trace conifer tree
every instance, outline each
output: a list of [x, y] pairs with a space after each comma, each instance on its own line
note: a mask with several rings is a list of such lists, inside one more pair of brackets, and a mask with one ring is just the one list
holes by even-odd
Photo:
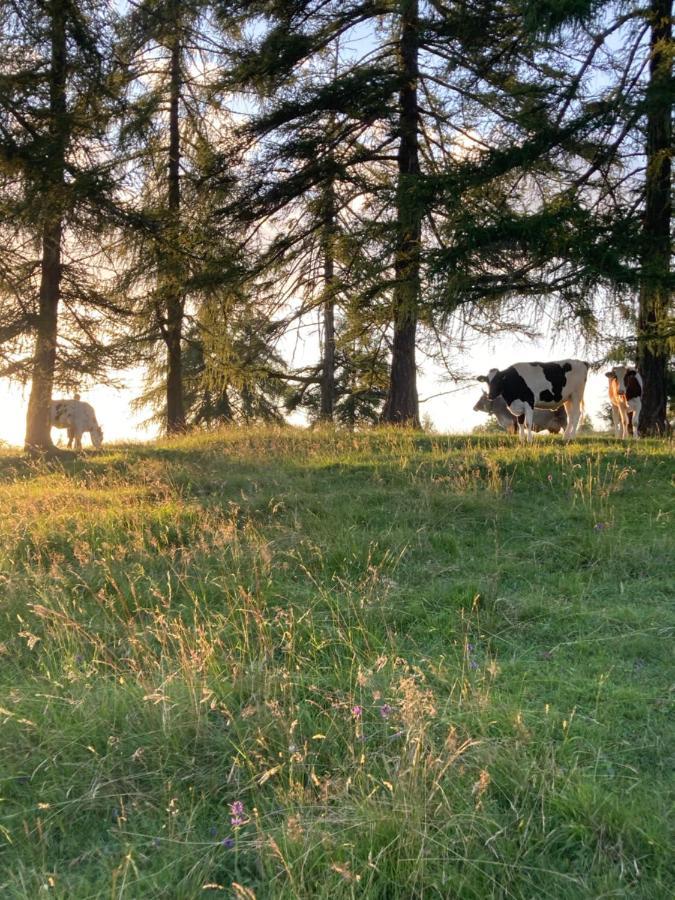
[[[238, 302], [232, 306], [221, 296], [217, 301], [213, 296], [202, 306], [198, 315], [186, 325], [184, 337], [183, 368], [183, 391], [186, 426], [202, 428], [233, 424], [245, 425], [260, 421], [282, 423], [282, 411], [286, 404], [287, 391], [282, 379], [285, 369], [283, 360], [274, 347], [274, 335], [266, 316], [256, 311], [254, 303]], [[151, 422], [166, 423], [166, 362], [149, 359], [146, 368], [145, 389], [134, 404], [137, 409], [152, 409]]]
[[[186, 325], [192, 326], [202, 298], [230, 276], [232, 241], [228, 241], [226, 225], [217, 221], [215, 213], [220, 196], [207, 181], [217, 151], [224, 159], [228, 142], [228, 118], [213, 100], [212, 81], [219, 51], [210, 34], [209, 17], [212, 5], [204, 0], [143, 0], [131, 8], [121, 30], [119, 52], [127, 61], [127, 87], [128, 107], [121, 132], [122, 146], [128, 160], [126, 180], [138, 226], [128, 235], [125, 247], [126, 269], [123, 281], [131, 295], [137, 320], [136, 341], [150, 364], [150, 382], [162, 371], [165, 382], [166, 429], [169, 434], [181, 432], [187, 427], [183, 365]], [[164, 344], [165, 362], [159, 365], [154, 357], [156, 343]]]
[[424, 208], [421, 202], [419, 145], [421, 125], [418, 92], [420, 73], [419, 58], [421, 41], [419, 7], [419, 0], [401, 0], [398, 27], [398, 49], [400, 86], [397, 113], [397, 136], [396, 227], [394, 257], [393, 314], [393, 338], [390, 382], [382, 416], [384, 422], [420, 425], [416, 379], [416, 340], [421, 281], [421, 242]]
[[[387, 309], [392, 328], [390, 383], [383, 412], [384, 421], [418, 424], [415, 354], [419, 323], [437, 332], [463, 303], [477, 315], [482, 307], [526, 290], [531, 297], [560, 289], [561, 281], [547, 272], [546, 253], [563, 232], [566, 217], [579, 213], [579, 202], [564, 201], [564, 191], [552, 176], [558, 156], [575, 152], [587, 134], [587, 117], [560, 113], [575, 73], [545, 64], [545, 46], [518, 4], [495, 2], [460, 3], [410, 0], [382, 3], [322, 3], [309, 1], [294, 4], [270, 3], [253, 4], [262, 22], [252, 46], [242, 51], [236, 77], [260, 90], [264, 107], [251, 126], [261, 143], [274, 139], [287, 150], [277, 156], [295, 164], [288, 170], [269, 168], [268, 196], [275, 196], [279, 209], [316, 188], [324, 174], [329, 152], [317, 139], [308, 138], [309, 126], [331, 113], [338, 125], [340, 179], [358, 189], [365, 213], [350, 223], [366, 245], [377, 246], [361, 309], [375, 321]], [[345, 58], [333, 76], [310, 83], [297, 76], [345, 34], [366, 49]], [[527, 201], [548, 177], [544, 241], [535, 237], [542, 222], [527, 214]], [[564, 286], [574, 284], [574, 272], [570, 272]]]
[[641, 278], [637, 327], [637, 362], [644, 381], [644, 390], [639, 428], [642, 434], [664, 434], [668, 428], [667, 413], [669, 378], [669, 366], [675, 353], [675, 329], [673, 325], [673, 285], [671, 275], [671, 238], [672, 200], [671, 166], [673, 99], [673, 63], [672, 0], [651, 0], [648, 15], [650, 33], [649, 46], [649, 80], [645, 91], [646, 137], [645, 190], [641, 263]]
[[[570, 4], [544, 1], [531, 4], [532, 25], [555, 37], [564, 48], [573, 42], [580, 62], [569, 101], [583, 102], [588, 112], [590, 147], [596, 147], [586, 164], [569, 179], [570, 191], [584, 191], [584, 221], [568, 219], [568, 248], [574, 248], [581, 269], [603, 269], [620, 310], [627, 312], [634, 334], [612, 340], [614, 353], [636, 362], [645, 382], [639, 431], [645, 434], [658, 434], [667, 431], [667, 402], [674, 351], [671, 258], [672, 189], [671, 178], [673, 88], [672, 3], [668, 0], [652, 0], [648, 3], [581, 0]], [[621, 297], [637, 297], [637, 315]], [[603, 232], [601, 251], [588, 236]]]
[[[96, 282], [97, 266], [104, 260], [93, 244], [108, 220], [112, 187], [105, 137], [109, 111], [109, 39], [110, 13], [106, 3], [90, 0], [77, 4], [64, 0], [6, 0], [0, 10], [0, 218], [4, 246], [0, 290], [0, 332], [5, 374], [31, 381], [25, 441], [27, 450], [51, 450], [50, 403], [55, 379], [72, 381], [78, 369], [83, 373], [100, 371], [101, 359], [94, 353], [101, 321], [110, 308]], [[66, 327], [59, 329], [59, 315], [65, 302]], [[69, 346], [59, 341], [59, 333], [68, 335]], [[83, 260], [97, 258], [93, 268]], [[33, 341], [31, 357], [24, 354]]]
[[[355, 176], [356, 158], [367, 155], [366, 147], [359, 147], [359, 136], [369, 129], [353, 115], [342, 115], [339, 108], [348, 100], [345, 86], [337, 88], [344, 96], [337, 106], [325, 96], [317, 102], [314, 93], [331, 93], [331, 83], [341, 67], [339, 40], [333, 46], [314, 55], [309, 65], [272, 89], [244, 53], [245, 63], [235, 70], [229, 84], [253, 82], [261, 97], [271, 88], [272, 94], [242, 131], [242, 138], [255, 149], [245, 155], [246, 161], [232, 207], [254, 235], [267, 235], [250, 244], [258, 253], [258, 294], [264, 295], [266, 284], [277, 299], [278, 327], [310, 328], [319, 335], [321, 360], [317, 366], [302, 366], [295, 373], [283, 372], [283, 380], [299, 386], [288, 403], [305, 406], [298, 398], [313, 398], [308, 407], [311, 417], [332, 421], [346, 380], [337, 378], [337, 358], [345, 359], [340, 349], [344, 310], [354, 286], [352, 278], [360, 252], [350, 234], [355, 222], [350, 206], [363, 189]], [[315, 387], [321, 402], [314, 405]], [[294, 114], [299, 105], [303, 109], [299, 117]], [[319, 312], [319, 326], [315, 324], [315, 312]]]

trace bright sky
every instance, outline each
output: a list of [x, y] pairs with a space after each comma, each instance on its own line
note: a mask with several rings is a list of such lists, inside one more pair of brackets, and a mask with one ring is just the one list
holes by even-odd
[[[472, 412], [483, 388], [478, 382], [465, 386], [442, 380], [433, 366], [423, 364], [418, 383], [420, 400], [448, 391], [453, 392], [421, 403], [420, 412], [423, 417], [429, 415], [438, 432], [468, 432], [488, 419], [487, 414]], [[501, 335], [493, 342], [483, 341], [461, 356], [461, 367], [469, 373], [484, 374], [492, 367], [503, 368], [517, 361], [554, 360], [569, 358], [591, 359], [581, 345], [576, 347], [567, 339], [546, 339], [530, 340]], [[125, 389], [116, 389], [101, 385], [81, 392], [82, 399], [92, 404], [104, 432], [104, 441], [147, 440], [158, 434], [156, 429], [142, 429], [142, 423], [148, 413], [133, 413], [130, 407], [132, 401], [140, 392], [141, 373], [137, 370], [127, 373]], [[20, 447], [23, 443], [28, 391], [0, 379], [0, 440]], [[586, 411], [598, 427], [598, 416], [603, 405], [607, 400], [607, 382], [603, 372], [589, 374], [585, 397]], [[65, 441], [65, 432], [55, 432], [53, 439]]]

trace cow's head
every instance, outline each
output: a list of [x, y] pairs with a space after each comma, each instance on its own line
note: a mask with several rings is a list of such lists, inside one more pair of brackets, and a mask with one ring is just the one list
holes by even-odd
[[103, 441], [103, 432], [100, 426], [96, 425], [91, 429], [90, 433], [93, 446], [97, 449], [101, 448]]
[[502, 393], [502, 373], [497, 369], [491, 369], [486, 375], [479, 375], [477, 380], [485, 382], [488, 386], [487, 395], [490, 400], [495, 400]]
[[617, 393], [621, 396], [625, 396], [627, 388], [627, 381], [636, 376], [637, 372], [635, 369], [624, 366], [615, 366], [610, 371], [605, 373], [606, 377], [611, 381], [615, 379], [617, 383]]
[[491, 410], [492, 403], [489, 398], [486, 392], [482, 392], [480, 399], [476, 403], [473, 408], [474, 411], [477, 411], [489, 413]]
[[503, 389], [503, 373], [496, 368], [492, 368], [488, 373], [486, 379], [488, 386], [488, 399], [493, 400], [501, 396]]

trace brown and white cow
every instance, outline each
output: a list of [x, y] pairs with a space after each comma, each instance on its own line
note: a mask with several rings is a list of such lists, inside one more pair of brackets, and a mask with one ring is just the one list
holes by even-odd
[[624, 366], [615, 366], [610, 371], [605, 373], [609, 381], [609, 395], [615, 432], [620, 438], [625, 438], [632, 433], [634, 438], [638, 439], [638, 429], [642, 400], [643, 379], [636, 369]]
[[91, 405], [80, 400], [79, 394], [75, 394], [74, 399], [53, 400], [51, 404], [51, 426], [56, 428], [67, 429], [69, 448], [74, 443], [76, 449], [80, 450], [83, 432], [89, 432], [92, 443], [97, 449], [101, 447], [103, 439], [103, 432], [97, 421], [95, 413]]
[[[483, 392], [481, 397], [473, 407], [474, 411], [485, 412], [495, 416], [500, 426], [509, 433], [517, 434], [519, 430], [519, 419], [510, 413], [505, 400], [500, 396], [493, 400], [489, 399], [487, 393]], [[565, 429], [567, 425], [567, 416], [564, 406], [554, 410], [534, 409], [532, 428], [534, 432], [548, 431], [555, 434]]]
[[583, 406], [583, 399], [589, 364], [579, 360], [563, 360], [549, 363], [533, 362], [529, 363], [517, 363], [504, 370], [491, 369], [487, 376], [477, 379], [488, 383], [488, 399], [503, 397], [509, 410], [519, 421], [520, 440], [524, 441], [526, 432], [528, 443], [533, 439], [532, 431], [535, 408], [556, 409], [564, 405], [567, 415], [567, 425], [563, 436], [567, 441], [575, 436], [581, 417]]

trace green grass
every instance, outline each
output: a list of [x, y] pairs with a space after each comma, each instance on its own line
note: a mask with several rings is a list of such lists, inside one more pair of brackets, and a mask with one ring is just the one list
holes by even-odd
[[[673, 751], [673, 445], [587, 438], [566, 447], [556, 438], [523, 449], [508, 437], [435, 437], [386, 431], [355, 434], [259, 429], [146, 445], [113, 447], [67, 462], [40, 464], [0, 452], [0, 895], [4, 898], [187, 898], [204, 896], [298, 898], [670, 898], [675, 880], [672, 846]], [[230, 803], [243, 803], [243, 824], [232, 827]]]

